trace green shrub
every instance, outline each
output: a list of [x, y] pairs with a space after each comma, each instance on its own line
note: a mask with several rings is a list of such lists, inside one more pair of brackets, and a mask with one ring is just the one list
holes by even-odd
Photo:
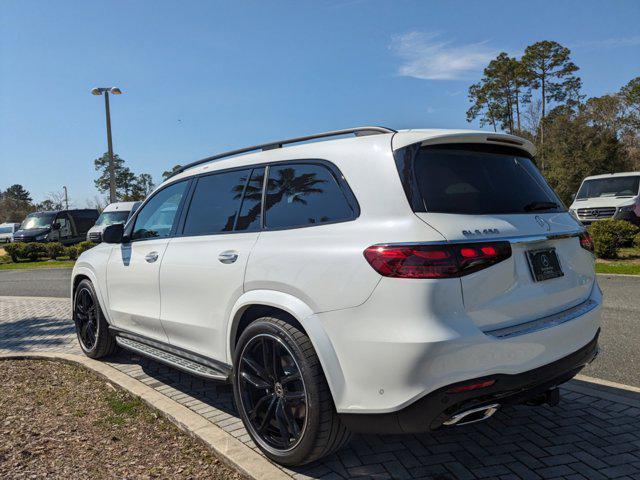
[[634, 238], [633, 246], [638, 249], [640, 249], [640, 233], [638, 233]]
[[613, 234], [609, 232], [600, 232], [596, 238], [594, 235], [595, 249], [595, 255], [599, 258], [612, 259], [617, 258], [618, 254], [617, 238]]
[[623, 220], [605, 219], [593, 223], [589, 229], [595, 241], [598, 236], [606, 233], [613, 236], [616, 244], [616, 248], [629, 247], [633, 244], [634, 238], [640, 232], [640, 228], [629, 222]]
[[17, 242], [13, 243], [10, 243], [4, 246], [4, 250], [10, 257], [12, 262], [17, 263], [20, 257], [23, 257], [23, 249], [25, 244], [21, 242]]
[[78, 256], [78, 250], [77, 246], [73, 245], [64, 248], [64, 254], [71, 260], [76, 260]]
[[47, 256], [51, 258], [52, 260], [56, 260], [58, 257], [63, 256], [64, 252], [64, 247], [61, 243], [57, 242], [46, 243], [45, 245]]
[[79, 255], [85, 251], [90, 249], [97, 245], [95, 243], [88, 241], [83, 241], [76, 245], [77, 250], [78, 254]]
[[45, 245], [41, 243], [25, 243], [22, 252], [22, 256], [32, 261], [36, 261], [42, 256], [46, 255], [47, 251]]

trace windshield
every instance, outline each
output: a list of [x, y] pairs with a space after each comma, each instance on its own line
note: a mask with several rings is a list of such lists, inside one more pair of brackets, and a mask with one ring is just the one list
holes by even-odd
[[622, 177], [617, 177], [594, 179], [584, 181], [577, 194], [576, 199], [582, 199], [602, 197], [632, 197], [638, 195], [640, 180], [640, 176], [626, 176]]
[[455, 147], [429, 147], [420, 149], [415, 158], [413, 168], [415, 180], [426, 211], [431, 212], [465, 214], [504, 214], [565, 211], [562, 203], [545, 181], [530, 159], [517, 153], [500, 153], [459, 146]]
[[50, 227], [56, 215], [55, 213], [38, 213], [28, 215], [22, 223], [20, 228], [24, 230], [28, 229], [45, 228]]
[[104, 212], [100, 215], [95, 224], [97, 226], [106, 226], [114, 224], [122, 223], [126, 222], [129, 216], [130, 211], [111, 211], [109, 212]]
[[12, 233], [12, 227], [0, 227], [0, 234], [11, 233]]

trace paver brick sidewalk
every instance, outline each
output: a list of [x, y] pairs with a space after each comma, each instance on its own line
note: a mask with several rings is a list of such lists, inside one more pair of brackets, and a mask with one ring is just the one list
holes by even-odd
[[[440, 431], [432, 434], [380, 436], [356, 436], [347, 447], [322, 461], [295, 470], [283, 469], [295, 479], [336, 479], [351, 478], [400, 479], [419, 478], [443, 480], [487, 478], [494, 479], [640, 479], [640, 393], [574, 380], [562, 388], [563, 400], [557, 408], [519, 406], [502, 409], [487, 422]], [[235, 412], [231, 387], [203, 380], [143, 358], [123, 352], [107, 363], [187, 407], [221, 428], [251, 448], [256, 449]], [[0, 354], [51, 351], [80, 354], [70, 313], [70, 303], [68, 299], [0, 297]]]

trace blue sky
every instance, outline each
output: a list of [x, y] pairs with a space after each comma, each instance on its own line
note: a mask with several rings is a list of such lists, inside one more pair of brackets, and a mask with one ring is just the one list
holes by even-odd
[[177, 163], [184, 163], [225, 150], [285, 137], [365, 124], [378, 124], [399, 128], [422, 127], [478, 127], [465, 121], [467, 87], [478, 79], [486, 62], [502, 50], [517, 55], [529, 44], [548, 38], [570, 47], [584, 82], [584, 93], [590, 96], [613, 92], [640, 72], [640, 2], [630, 1], [363, 1], [108, 1], [104, 2], [4, 0], [0, 12], [0, 189], [21, 182], [37, 201], [67, 185], [73, 205], [82, 206], [96, 195], [92, 160], [106, 151], [103, 100], [88, 93], [93, 86], [118, 85], [125, 94], [112, 99], [114, 149], [135, 173], [148, 172], [159, 182], [162, 171]]

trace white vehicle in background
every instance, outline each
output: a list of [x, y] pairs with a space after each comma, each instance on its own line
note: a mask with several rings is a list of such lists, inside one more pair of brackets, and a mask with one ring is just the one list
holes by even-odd
[[0, 224], [0, 243], [8, 243], [13, 241], [13, 236], [16, 231], [20, 229], [20, 223], [12, 223], [4, 223]]
[[[78, 340], [84, 353], [93, 359], [110, 355], [119, 346], [200, 376], [232, 383], [237, 410], [254, 442], [270, 459], [285, 465], [300, 465], [320, 458], [345, 445], [351, 432], [414, 433], [484, 420], [505, 404], [557, 404], [558, 386], [575, 376], [597, 353], [602, 297], [595, 276], [592, 238], [567, 210], [533, 164], [533, 144], [516, 136], [464, 130], [393, 130], [381, 127], [361, 127], [263, 144], [213, 156], [185, 166], [150, 195], [126, 225], [110, 225], [103, 233], [103, 243], [83, 253], [75, 264], [70, 288]], [[350, 134], [356, 138], [325, 139]]]
[[624, 172], [591, 176], [584, 179], [575, 197], [570, 209], [584, 225], [589, 225], [595, 221], [610, 218], [625, 220], [640, 226], [640, 172]]
[[98, 243], [102, 242], [102, 233], [107, 226], [119, 223], [125, 224], [141, 203], [142, 202], [117, 202], [107, 205], [98, 218], [92, 228], [88, 231], [86, 239], [91, 242]]

